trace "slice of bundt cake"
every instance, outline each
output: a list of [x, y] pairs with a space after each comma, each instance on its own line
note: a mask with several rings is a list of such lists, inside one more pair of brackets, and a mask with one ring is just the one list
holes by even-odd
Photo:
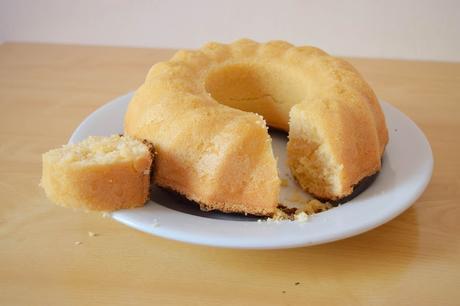
[[143, 206], [148, 199], [149, 193], [150, 173], [153, 157], [153, 146], [129, 136], [114, 135], [109, 137], [92, 136], [79, 143], [66, 145], [60, 148], [49, 151], [42, 156], [43, 166], [41, 185], [44, 189], [47, 196], [58, 205], [89, 210], [108, 211]]

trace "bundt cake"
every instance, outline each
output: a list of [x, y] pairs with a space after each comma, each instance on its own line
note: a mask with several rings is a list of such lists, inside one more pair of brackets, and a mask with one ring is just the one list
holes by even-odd
[[143, 206], [148, 199], [150, 180], [150, 170], [153, 157], [153, 153], [151, 145], [142, 142], [129, 136], [114, 135], [109, 137], [92, 136], [80, 143], [72, 145], [66, 145], [60, 148], [49, 151], [42, 156], [43, 164], [41, 185], [44, 189], [47, 196], [58, 205], [89, 210], [110, 211], [119, 209]]
[[158, 185], [178, 192], [197, 203], [205, 210], [217, 209], [226, 212], [239, 212], [260, 215], [271, 215], [277, 206], [280, 186], [276, 163], [266, 125], [289, 132], [288, 161], [292, 174], [304, 190], [321, 199], [337, 200], [351, 194], [355, 185], [363, 179], [379, 171], [382, 156], [388, 137], [384, 116], [375, 95], [370, 87], [350, 64], [313, 47], [296, 47], [280, 40], [261, 44], [245, 39], [228, 45], [213, 42], [196, 51], [178, 51], [171, 60], [154, 64], [147, 76], [145, 82], [136, 92], [129, 105], [125, 118], [125, 132], [135, 137], [147, 139], [153, 143], [158, 153], [154, 180]]

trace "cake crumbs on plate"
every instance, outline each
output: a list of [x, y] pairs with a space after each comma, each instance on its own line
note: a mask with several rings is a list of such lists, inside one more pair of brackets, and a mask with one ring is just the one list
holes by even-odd
[[303, 211], [305, 211], [308, 215], [312, 215], [316, 213], [322, 212], [330, 209], [333, 207], [329, 202], [323, 203], [316, 199], [311, 199], [313, 200], [309, 200], [304, 203], [304, 207]]
[[[294, 221], [299, 223], [303, 223], [308, 221], [310, 215], [328, 210], [333, 207], [329, 202], [323, 203], [315, 199], [311, 199], [313, 200], [302, 201], [303, 207], [302, 209], [294, 208], [290, 208], [282, 204], [279, 204], [271, 218], [266, 218], [265, 222], [269, 223], [279, 223], [282, 221]], [[261, 218], [256, 221], [259, 223], [264, 222]]]
[[297, 191], [293, 192], [295, 193], [292, 193], [288, 200], [291, 202], [295, 202], [299, 203], [303, 201], [304, 201], [304, 200], [301, 193]]
[[295, 214], [294, 216], [294, 220], [301, 223], [306, 222], [307, 222], [309, 217], [308, 218], [308, 214], [303, 211], [300, 212]]
[[290, 184], [288, 184], [288, 179], [286, 179], [282, 178], [281, 180], [280, 178], [280, 186], [285, 187], [286, 187]]

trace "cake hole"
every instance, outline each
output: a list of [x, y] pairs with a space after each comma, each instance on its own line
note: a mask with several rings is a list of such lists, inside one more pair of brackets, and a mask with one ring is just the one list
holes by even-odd
[[287, 71], [272, 65], [268, 66], [262, 66], [242, 63], [238, 64], [225, 65], [217, 68], [209, 73], [205, 83], [205, 87], [208, 93], [217, 101], [222, 104], [245, 111], [257, 113], [263, 116], [269, 126], [288, 131], [289, 112], [292, 106], [303, 100], [306, 95], [306, 84], [301, 80], [305, 79], [296, 71]]

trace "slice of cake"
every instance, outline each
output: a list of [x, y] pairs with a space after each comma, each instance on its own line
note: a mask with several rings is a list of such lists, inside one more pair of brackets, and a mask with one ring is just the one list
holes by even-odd
[[77, 144], [67, 145], [50, 151], [42, 155], [43, 168], [41, 184], [48, 198], [59, 205], [76, 208], [82, 208], [86, 210], [111, 211], [121, 209], [139, 207], [145, 204], [149, 196], [150, 174], [151, 167], [154, 156], [152, 145], [129, 136], [114, 135], [109, 137], [92, 136]]

